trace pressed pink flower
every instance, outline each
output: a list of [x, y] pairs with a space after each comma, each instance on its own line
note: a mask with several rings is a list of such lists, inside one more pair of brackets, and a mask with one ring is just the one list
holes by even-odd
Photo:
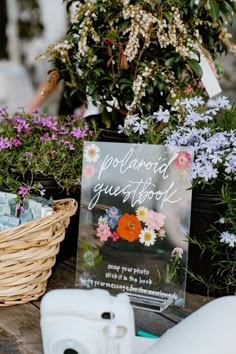
[[111, 237], [113, 241], [117, 241], [119, 238], [119, 237], [118, 233], [114, 231], [113, 233], [112, 231]]
[[151, 209], [148, 213], [148, 215], [145, 224], [152, 230], [160, 230], [164, 225], [164, 221], [166, 217], [166, 216], [160, 213], [158, 213], [152, 210]]
[[175, 165], [180, 169], [184, 169], [188, 167], [188, 166], [191, 162], [191, 158], [190, 154], [186, 151], [179, 151], [177, 156], [175, 160], [174, 161]]
[[95, 168], [93, 164], [86, 164], [84, 168], [84, 173], [86, 177], [92, 177], [95, 173]]
[[107, 225], [99, 225], [96, 230], [97, 232], [96, 236], [100, 238], [101, 241], [107, 241], [107, 240], [111, 235], [111, 231], [109, 226]]
[[171, 254], [171, 256], [176, 256], [180, 258], [182, 258], [183, 254], [183, 249], [179, 247], [175, 247], [177, 248], [174, 248]]

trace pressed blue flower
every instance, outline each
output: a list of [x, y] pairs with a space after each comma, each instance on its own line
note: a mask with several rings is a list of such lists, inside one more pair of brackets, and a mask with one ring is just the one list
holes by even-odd
[[117, 225], [117, 223], [118, 219], [122, 216], [121, 215], [119, 211], [120, 210], [115, 207], [112, 207], [106, 210], [105, 218], [106, 217], [107, 217], [109, 226], [114, 229]]

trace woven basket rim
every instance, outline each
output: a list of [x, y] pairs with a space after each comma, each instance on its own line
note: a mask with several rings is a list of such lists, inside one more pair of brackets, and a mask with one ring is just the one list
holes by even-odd
[[[59, 220], [68, 216], [72, 216], [75, 212], [78, 206], [78, 205], [77, 201], [73, 198], [67, 198], [63, 199], [60, 199], [53, 201], [53, 205], [54, 213], [51, 215], [36, 219], [28, 222], [0, 232], [0, 243], [2, 235], [6, 236], [18, 233], [21, 231], [34, 228], [35, 226], [39, 228], [39, 229], [44, 228], [46, 224], [48, 224], [48, 228], [52, 223], [53, 225], [56, 220]], [[65, 211], [62, 207], [66, 205], [70, 205], [71, 209]], [[39, 219], [41, 223], [41, 225], [39, 225], [39, 224]]]

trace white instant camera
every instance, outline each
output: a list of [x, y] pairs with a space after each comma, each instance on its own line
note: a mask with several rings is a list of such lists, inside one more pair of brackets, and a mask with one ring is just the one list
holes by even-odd
[[122, 294], [115, 296], [110, 295], [106, 290], [98, 289], [87, 290], [77, 289], [64, 289], [50, 291], [43, 298], [41, 304], [41, 326], [43, 342], [44, 354], [171, 354], [216, 354], [236, 354], [235, 330], [236, 326], [236, 296], [226, 296], [210, 301], [157, 339], [151, 339], [135, 337], [134, 320], [133, 310], [130, 304], [128, 295]]
[[133, 309], [130, 303], [128, 295], [122, 294], [115, 296], [110, 295], [108, 291], [100, 289], [64, 289], [62, 290], [52, 290], [43, 297], [41, 304], [41, 326], [44, 354], [134, 354], [134, 340], [135, 334]]

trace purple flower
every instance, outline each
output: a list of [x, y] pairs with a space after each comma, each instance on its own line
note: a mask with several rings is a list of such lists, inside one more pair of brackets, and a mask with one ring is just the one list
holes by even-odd
[[26, 186], [20, 186], [18, 192], [18, 194], [24, 198], [29, 192], [30, 191], [30, 187]]
[[36, 117], [38, 116], [34, 117], [32, 121], [33, 123], [34, 124], [41, 125], [41, 126], [50, 128], [50, 129], [55, 131], [57, 130], [58, 122], [56, 117], [50, 117], [52, 116], [44, 117]]
[[84, 138], [87, 134], [86, 135], [86, 130], [82, 130], [81, 128], [73, 128], [70, 134], [72, 136], [78, 139]]
[[12, 147], [12, 142], [7, 138], [0, 137], [0, 150], [7, 149], [7, 148]]
[[14, 127], [16, 130], [18, 134], [22, 133], [22, 131], [27, 130], [31, 129], [30, 128], [29, 124], [26, 119], [18, 115], [18, 116], [13, 117], [12, 120], [14, 123]]
[[12, 140], [12, 146], [13, 146], [17, 147], [21, 145], [21, 141], [17, 138], [16, 138]]
[[20, 212], [24, 211], [24, 207], [20, 204], [16, 204], [16, 210], [20, 211]]

